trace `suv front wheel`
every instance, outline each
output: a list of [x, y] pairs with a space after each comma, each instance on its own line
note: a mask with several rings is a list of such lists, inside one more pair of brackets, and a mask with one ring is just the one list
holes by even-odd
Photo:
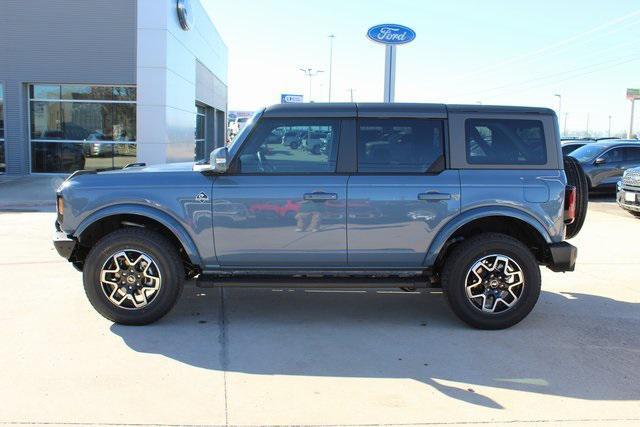
[[519, 241], [507, 235], [486, 232], [463, 241], [448, 254], [442, 270], [441, 279], [443, 290], [452, 309], [459, 318], [471, 326], [481, 329], [501, 329], [509, 327], [519, 322], [530, 313], [538, 299], [541, 285], [540, 271], [537, 261], [529, 249]]
[[83, 275], [84, 289], [91, 304], [102, 316], [117, 323], [131, 325], [142, 325], [156, 321], [169, 312], [181, 294], [184, 271], [178, 252], [170, 241], [157, 232], [141, 228], [125, 228], [113, 232], [104, 237], [91, 249], [86, 260]]

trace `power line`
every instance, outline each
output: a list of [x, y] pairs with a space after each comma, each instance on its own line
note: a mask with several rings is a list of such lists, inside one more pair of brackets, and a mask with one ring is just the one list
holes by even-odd
[[480, 94], [517, 86], [525, 85], [529, 83], [547, 79], [560, 76], [578, 71], [595, 67], [617, 61], [635, 58], [637, 54], [630, 57], [628, 56], [624, 58], [613, 58], [593, 64], [587, 65], [569, 70], [565, 70], [560, 72], [546, 75], [518, 82], [509, 83], [491, 88], [467, 93], [459, 95], [454, 95], [453, 98], [457, 98], [477, 95]]
[[[530, 52], [518, 55], [509, 59], [494, 63], [468, 73], [452, 78], [455, 80], [465, 79], [471, 76], [481, 74], [494, 69], [518, 62], [535, 55], [538, 56], [541, 54], [575, 42], [583, 38], [620, 23], [636, 16], [640, 15], [640, 9], [631, 13], [604, 23], [598, 26], [545, 47], [540, 48]], [[617, 28], [614, 32], [619, 30]]]
[[[610, 66], [582, 73], [559, 80], [554, 81], [545, 83], [540, 85], [536, 85], [519, 91], [520, 92], [525, 92], [542, 87], [552, 85], [569, 80], [598, 72], [602, 71], [632, 62], [640, 60], [640, 57], [634, 57], [634, 58], [619, 62]], [[485, 99], [495, 98], [501, 95], [501, 94], [497, 95], [493, 95]]]

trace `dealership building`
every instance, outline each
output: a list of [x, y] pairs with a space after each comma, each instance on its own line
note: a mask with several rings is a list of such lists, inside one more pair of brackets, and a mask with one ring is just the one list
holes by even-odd
[[78, 169], [106, 170], [137, 162], [152, 164], [194, 160], [206, 157], [213, 148], [224, 144], [226, 129], [227, 95], [227, 48], [199, 0], [3, 0], [0, 10], [0, 173], [19, 175], [42, 173], [68, 173]]

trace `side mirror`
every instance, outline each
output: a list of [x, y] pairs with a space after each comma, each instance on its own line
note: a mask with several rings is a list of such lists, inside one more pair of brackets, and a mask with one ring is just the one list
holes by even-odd
[[198, 172], [205, 173], [209, 173], [222, 174], [226, 172], [228, 168], [228, 151], [227, 147], [219, 147], [211, 152], [208, 164], [200, 164], [196, 163], [193, 168], [193, 170]]
[[594, 163], [596, 165], [600, 165], [606, 163], [606, 159], [601, 157], [600, 157], [596, 159]]
[[213, 150], [210, 156], [210, 164], [212, 172], [219, 174], [227, 173], [228, 167], [228, 151], [227, 147], [220, 147], [214, 150]]

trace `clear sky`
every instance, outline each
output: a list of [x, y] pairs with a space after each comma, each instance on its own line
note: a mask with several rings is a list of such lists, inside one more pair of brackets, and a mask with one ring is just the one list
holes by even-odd
[[[229, 48], [229, 110], [254, 110], [280, 101], [280, 93], [303, 94], [308, 101], [308, 81], [299, 68], [312, 67], [326, 71], [313, 79], [313, 101], [326, 101], [328, 97], [329, 34], [334, 34], [332, 101], [349, 101], [349, 88], [353, 88], [355, 101], [382, 101], [385, 47], [366, 39], [367, 28], [380, 23], [398, 23], [414, 29], [417, 35], [415, 42], [398, 47], [397, 59], [396, 101], [499, 104], [546, 106], [558, 110], [558, 94], [562, 95], [561, 128], [566, 112], [568, 134], [586, 130], [588, 114], [590, 131], [607, 133], [608, 117], [612, 115], [612, 132], [621, 132], [628, 127], [630, 104], [625, 98], [626, 87], [640, 88], [640, 0], [539, 0], [535, 1], [481, 0], [432, 1], [428, 0], [242, 0], [201, 0]], [[640, 120], [636, 119], [636, 129], [640, 128]]]

